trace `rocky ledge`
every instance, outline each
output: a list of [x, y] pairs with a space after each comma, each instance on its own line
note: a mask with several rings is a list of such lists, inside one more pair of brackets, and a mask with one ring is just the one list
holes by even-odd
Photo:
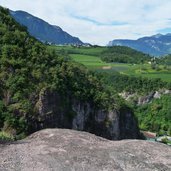
[[63, 129], [46, 129], [41, 131], [40, 131], [33, 134], [27, 138], [16, 142], [11, 144], [0, 145], [0, 171], [72, 171], [133, 171], [171, 171], [171, 148], [163, 144], [153, 142], [149, 142], [141, 140], [133, 140], [111, 141], [94, 135], [89, 133], [71, 130]]

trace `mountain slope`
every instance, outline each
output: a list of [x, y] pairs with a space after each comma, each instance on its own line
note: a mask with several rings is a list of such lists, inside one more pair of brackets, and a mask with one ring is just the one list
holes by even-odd
[[68, 59], [61, 54], [54, 51], [50, 50], [46, 46], [29, 35], [24, 27], [20, 25], [11, 17], [8, 10], [0, 7], [0, 80], [0, 129], [9, 133], [17, 137], [45, 128], [67, 128], [87, 131], [110, 139], [139, 138], [139, 131], [132, 110], [128, 107], [108, 90], [103, 85], [94, 73], [90, 72], [84, 67]]
[[83, 44], [83, 42], [77, 38], [72, 36], [66, 32], [61, 29], [61, 28], [57, 26], [51, 25], [43, 20], [36, 17], [26, 12], [22, 11], [10, 11], [11, 14], [14, 19], [21, 24], [27, 27], [30, 34], [39, 40], [43, 42], [48, 42], [56, 44]]
[[155, 56], [162, 56], [171, 53], [171, 34], [169, 33], [165, 35], [159, 34], [149, 37], [145, 37], [135, 40], [122, 39], [118, 39], [111, 41], [110, 41], [108, 45], [111, 46], [119, 45], [120, 46], [127, 46], [142, 52]]

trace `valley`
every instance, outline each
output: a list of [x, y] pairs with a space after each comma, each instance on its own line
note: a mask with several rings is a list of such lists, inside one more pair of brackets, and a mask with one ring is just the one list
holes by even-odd
[[65, 51], [58, 52], [48, 48], [47, 46], [29, 35], [25, 27], [22, 26], [11, 17], [8, 9], [1, 7], [0, 10], [0, 31], [1, 35], [0, 40], [0, 61], [1, 59], [0, 67], [1, 71], [0, 78], [0, 126], [2, 139], [20, 139], [32, 133], [45, 128], [64, 128], [90, 132], [99, 136], [114, 140], [129, 138], [141, 138], [141, 136], [132, 109], [125, 103], [119, 100], [120, 98], [107, 89], [95, 73], [90, 71], [84, 66], [71, 60], [65, 53]]
[[[170, 108], [171, 98], [170, 99], [171, 94], [165, 94], [164, 90], [171, 90], [171, 66], [168, 61], [164, 63], [165, 57], [156, 59], [156, 69], [151, 62], [153, 58], [149, 56], [147, 60], [145, 55], [145, 62], [140, 62], [144, 60], [143, 59], [138, 63], [135, 55], [135, 60], [131, 63], [121, 63], [117, 62], [109, 63], [102, 60], [103, 56], [101, 55], [105, 51], [111, 51], [111, 48], [105, 47], [85, 47], [63, 46], [49, 46], [48, 48], [64, 54], [69, 58], [83, 65], [93, 72], [100, 74], [100, 78], [105, 86], [116, 94], [126, 92], [131, 98], [127, 102], [131, 107], [134, 111], [138, 121], [140, 129], [146, 131], [152, 131], [158, 134], [157, 136], [167, 135], [171, 135], [171, 126], [170, 122], [171, 110]], [[163, 91], [157, 99], [152, 98], [151, 94], [156, 94], [154, 93], [159, 91]], [[138, 101], [143, 101], [144, 98], [147, 102], [138, 105]], [[124, 51], [119, 51], [120, 55]], [[136, 51], [132, 52], [137, 53]]]
[[[138, 121], [138, 125], [141, 130], [155, 132], [159, 135], [171, 135], [170, 110], [169, 106], [170, 102], [170, 95], [161, 94], [159, 98], [150, 100], [147, 104], [138, 105], [138, 99], [150, 96], [149, 94], [154, 94], [159, 91], [170, 91], [171, 87], [171, 67], [170, 63], [171, 59], [170, 55], [159, 58], [154, 57], [132, 49], [128, 47], [120, 46], [107, 47], [87, 44], [55, 45], [44, 44], [38, 41], [29, 35], [25, 27], [19, 25], [9, 14], [8, 10], [1, 8], [1, 25], [0, 30], [2, 35], [1, 40], [1, 60], [2, 60], [0, 77], [1, 81], [0, 117], [1, 119], [0, 125], [2, 130], [1, 137], [9, 139], [19, 139], [39, 129], [51, 127], [61, 127], [81, 130], [85, 130], [110, 139], [122, 139], [130, 137], [142, 138], [135, 122]], [[124, 97], [119, 95], [122, 93], [134, 94], [131, 99], [126, 101]], [[134, 123], [134, 129], [129, 128], [130, 122]], [[91, 113], [95, 113], [95, 116], [91, 117]], [[111, 115], [116, 118], [111, 120]], [[68, 115], [62, 115], [66, 111]], [[35, 18], [36, 22], [41, 19]], [[58, 102], [60, 107], [55, 106]], [[13, 25], [14, 28], [8, 29]], [[83, 121], [84, 117], [88, 118]], [[29, 41], [25, 42], [26, 38]], [[111, 127], [114, 127], [111, 132]]]
[[[171, 151], [170, 147], [171, 143], [171, 65], [170, 42], [171, 34], [164, 35], [160, 34], [142, 38], [132, 41], [119, 39], [111, 41], [107, 46], [86, 43], [66, 32], [60, 26], [49, 24], [54, 19], [60, 21], [63, 16], [65, 28], [73, 28], [71, 33], [76, 33], [77, 26], [86, 28], [81, 30], [77, 33], [95, 42], [99, 42], [104, 39], [105, 29], [109, 27], [118, 28], [128, 23], [108, 20], [100, 23], [97, 19], [81, 16], [66, 7], [63, 2], [56, 5], [54, 11], [44, 7], [45, 13], [49, 19], [49, 23], [27, 12], [20, 10], [15, 11], [0, 6], [0, 170], [5, 171], [19, 170], [24, 171], [61, 171], [65, 170], [92, 171], [99, 171], [103, 170], [110, 171], [154, 171], [171, 171]], [[96, 31], [100, 31], [100, 36], [95, 37]], [[92, 27], [88, 27], [85, 23], [91, 23]], [[73, 2], [70, 6], [75, 7]], [[89, 32], [93, 31], [94, 35]]]
[[151, 78], [157, 79], [157, 78], [167, 82], [171, 82], [171, 75], [170, 77], [171, 71], [171, 65], [166, 66], [166, 64], [158, 64], [156, 69], [152, 68], [151, 64], [148, 63], [152, 60], [150, 60], [146, 62], [141, 64], [129, 63], [118, 63], [112, 62], [114, 63], [108, 63], [104, 61], [102, 61], [101, 57], [101, 53], [105, 50], [109, 48], [107, 47], [82, 47], [64, 46], [50, 46], [49, 48], [54, 50], [58, 52], [65, 52], [64, 54], [68, 55], [71, 59], [84, 65], [90, 69], [92, 70], [96, 70], [108, 72], [117, 72], [130, 76], [142, 77]]

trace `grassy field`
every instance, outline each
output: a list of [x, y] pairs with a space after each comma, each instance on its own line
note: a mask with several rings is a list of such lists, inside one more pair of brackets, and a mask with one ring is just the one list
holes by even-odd
[[49, 48], [54, 49], [57, 51], [65, 50], [66, 51], [70, 54], [80, 54], [85, 55], [98, 56], [102, 53], [101, 52], [105, 50], [106, 49], [108, 48], [106, 47], [82, 47], [78, 48], [80, 47], [66, 46], [49, 46]]
[[85, 65], [86, 66], [90, 68], [96, 68], [94, 69], [98, 68], [102, 68], [103, 66], [107, 66], [111, 64], [108, 64], [102, 61], [99, 57], [95, 56], [86, 55], [78, 54], [71, 54], [70, 57], [74, 60], [80, 63]]
[[150, 64], [135, 64], [115, 63], [107, 63], [101, 60], [100, 57], [101, 52], [108, 48], [104, 47], [83, 47], [79, 48], [70, 46], [51, 46], [48, 48], [54, 49], [57, 51], [62, 51], [62, 50], [66, 51], [73, 60], [82, 64], [92, 70], [98, 70], [112, 72], [116, 72], [116, 71], [122, 74], [124, 74], [132, 76], [139, 76], [151, 78], [159, 78], [164, 81], [171, 82], [171, 69], [169, 70], [164, 69], [164, 67], [163, 66], [159, 66], [159, 71], [152, 69]]

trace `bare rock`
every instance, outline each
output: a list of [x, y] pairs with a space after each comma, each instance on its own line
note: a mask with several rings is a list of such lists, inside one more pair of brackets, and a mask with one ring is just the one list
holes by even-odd
[[76, 99], [69, 95], [65, 97], [60, 95], [58, 92], [53, 92], [46, 90], [42, 90], [39, 95], [39, 98], [36, 104], [35, 108], [36, 114], [34, 120], [32, 117], [29, 122], [30, 128], [29, 134], [42, 129], [51, 128], [59, 128], [72, 129], [76, 130], [89, 132], [94, 134], [111, 140], [130, 139], [137, 139], [141, 137], [137, 124], [137, 122], [135, 118], [132, 110], [126, 106], [116, 110], [112, 109], [110, 110], [97, 107], [94, 103], [90, 102], [82, 101]]
[[153, 100], [156, 99], [160, 99], [162, 95], [171, 95], [171, 90], [163, 89], [161, 89], [157, 91], [153, 91], [143, 96], [138, 95], [137, 93], [123, 92], [119, 94], [119, 95], [127, 101], [131, 101], [133, 100], [135, 104], [140, 105], [148, 104], [149, 103]]
[[23, 140], [14, 143], [9, 145], [0, 145], [0, 171], [116, 171], [171, 171], [171, 148], [163, 144], [153, 142], [149, 142], [141, 140], [133, 140], [111, 141], [94, 135], [89, 133], [71, 130], [63, 129], [47, 129], [35, 133]]

